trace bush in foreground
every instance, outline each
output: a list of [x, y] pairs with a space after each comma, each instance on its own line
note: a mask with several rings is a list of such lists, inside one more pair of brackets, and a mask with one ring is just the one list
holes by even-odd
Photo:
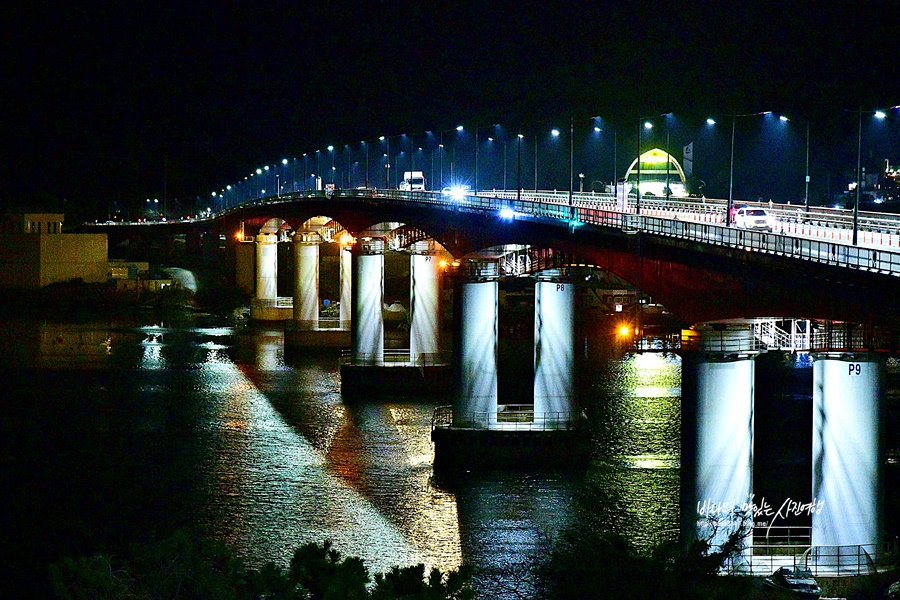
[[307, 543], [296, 550], [287, 569], [270, 562], [258, 570], [247, 570], [223, 543], [197, 536], [188, 531], [180, 531], [159, 543], [134, 546], [127, 557], [120, 559], [104, 555], [66, 559], [51, 565], [51, 579], [55, 597], [61, 600], [112, 600], [146, 598], [237, 600], [470, 600], [475, 596], [469, 584], [470, 570], [466, 567], [444, 574], [434, 568], [426, 578], [424, 565], [395, 567], [388, 573], [371, 576], [359, 557], [344, 557], [327, 541], [322, 544]]

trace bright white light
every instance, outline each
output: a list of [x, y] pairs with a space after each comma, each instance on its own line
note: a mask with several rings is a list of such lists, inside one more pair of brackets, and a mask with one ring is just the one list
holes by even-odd
[[282, 161], [283, 166], [288, 164], [288, 159], [284, 158]]
[[648, 121], [644, 123], [644, 127], [647, 129], [651, 129], [653, 128], [653, 124]]
[[560, 134], [559, 130], [554, 128], [555, 129], [552, 129], [551, 133], [554, 137], [558, 137]]
[[706, 123], [709, 125], [715, 125], [716, 123], [716, 121], [715, 120], [711, 118], [707, 118]]
[[786, 116], [782, 115], [780, 115], [779, 118], [780, 121], [785, 122], [789, 121], [789, 120]]
[[328, 151], [333, 151], [334, 148], [333, 145], [329, 145], [327, 148]]
[[258, 168], [256, 170], [256, 174], [262, 174], [262, 169]]
[[595, 126], [594, 129], [595, 132], [598, 133], [602, 131], [603, 130], [599, 127]]
[[460, 125], [456, 127], [457, 132], [458, 131], [461, 131], [465, 128], [461, 125]]
[[500, 216], [502, 219], [511, 220], [515, 217], [515, 211], [509, 208], [503, 208], [500, 212]]
[[469, 188], [465, 185], [455, 185], [445, 189], [441, 192], [445, 195], [449, 195], [452, 200], [458, 201], [462, 200]]
[[881, 119], [887, 118], [886, 117], [886, 113], [885, 113], [882, 111], [876, 111], [874, 114], [875, 117]]

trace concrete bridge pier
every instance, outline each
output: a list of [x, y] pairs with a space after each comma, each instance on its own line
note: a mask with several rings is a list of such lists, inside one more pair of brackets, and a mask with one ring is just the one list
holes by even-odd
[[384, 290], [384, 241], [375, 239], [367, 241], [360, 241], [353, 248], [353, 264], [351, 346], [351, 359], [354, 365], [383, 363], [384, 352], [383, 294]]
[[302, 330], [313, 330], [317, 328], [319, 320], [319, 246], [316, 241], [304, 239], [302, 234], [296, 234], [293, 242], [295, 269], [293, 307], [293, 320], [296, 327]]
[[340, 305], [339, 309], [340, 329], [345, 331], [350, 329], [352, 316], [352, 270], [353, 256], [351, 248], [342, 245], [339, 251], [340, 279]]
[[[882, 386], [883, 366], [881, 360], [872, 354], [819, 352], [813, 354], [813, 406], [813, 480], [812, 499], [813, 505], [811, 542], [812, 546], [832, 546], [816, 550], [815, 559], [822, 564], [851, 563], [855, 566], [858, 559], [855, 549], [846, 546], [875, 544], [881, 541], [882, 524], [881, 497], [881, 439], [879, 427], [879, 416], [882, 409]], [[843, 546], [840, 558], [836, 546]]]
[[682, 539], [688, 541], [696, 538], [709, 539], [712, 546], [718, 546], [742, 524], [742, 516], [747, 518], [745, 525], [750, 527], [743, 546], [748, 547], [752, 544], [752, 515], [747, 512], [752, 499], [754, 412], [754, 340], [751, 326], [735, 325], [716, 325], [699, 329], [700, 338], [696, 348], [682, 354], [682, 423], [681, 498]]
[[256, 235], [256, 280], [255, 297], [259, 300], [268, 300], [275, 301], [277, 297], [277, 236], [273, 234], [262, 234]]
[[460, 347], [456, 389], [453, 406], [453, 427], [491, 428], [497, 426], [497, 363], [499, 284], [496, 276], [471, 277], [461, 283], [461, 308], [459, 338]]
[[420, 242], [411, 247], [410, 264], [410, 313], [411, 317], [410, 330], [410, 362], [414, 364], [429, 359], [433, 363], [439, 351], [440, 342], [439, 322], [439, 271], [438, 262], [435, 255], [427, 251], [427, 244]]
[[534, 422], [549, 428], [568, 425], [574, 405], [574, 345], [575, 331], [574, 324], [575, 286], [571, 279], [562, 275], [558, 270], [550, 270], [539, 275], [535, 284], [534, 380]]
[[259, 233], [255, 238], [256, 262], [255, 293], [250, 308], [250, 316], [252, 320], [267, 321], [278, 320], [282, 318], [277, 307], [278, 237], [274, 234]]

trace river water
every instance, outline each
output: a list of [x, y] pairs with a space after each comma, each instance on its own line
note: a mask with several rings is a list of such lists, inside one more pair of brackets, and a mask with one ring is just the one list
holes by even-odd
[[[2, 325], [7, 341], [2, 351], [2, 476], [8, 507], [2, 514], [4, 536], [3, 581], [25, 596], [38, 597], [46, 591], [46, 565], [62, 557], [99, 552], [119, 552], [131, 542], [162, 536], [181, 526], [196, 525], [229, 544], [251, 567], [272, 561], [285, 565], [298, 545], [330, 539], [343, 554], [361, 556], [372, 573], [421, 562], [447, 570], [468, 562], [479, 569], [475, 584], [481, 597], [513, 597], [512, 589], [527, 593], [527, 569], [547, 541], [566, 527], [589, 527], [621, 533], [643, 548], [671, 535], [678, 525], [680, 429], [680, 362], [676, 357], [642, 356], [596, 365], [596, 380], [583, 393], [595, 396], [595, 457], [582, 472], [469, 473], [449, 480], [433, 476], [430, 418], [437, 401], [376, 401], [345, 404], [341, 397], [337, 356], [319, 352], [284, 353], [281, 331], [254, 327], [238, 330], [201, 319], [173, 324], [130, 321], [73, 323], [5, 320]], [[785, 495], [809, 476], [808, 461], [797, 452], [757, 448], [757, 462], [778, 465], [767, 492]], [[799, 415], [812, 405], [803, 395], [792, 401]], [[785, 424], [780, 415], [768, 429], [762, 416], [762, 437]]]

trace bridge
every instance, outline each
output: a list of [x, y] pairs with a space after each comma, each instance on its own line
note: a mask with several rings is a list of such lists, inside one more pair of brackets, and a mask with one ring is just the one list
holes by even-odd
[[[438, 410], [434, 426], [435, 467], [464, 463], [468, 467], [527, 444], [545, 462], [558, 462], [577, 455], [580, 425], [574, 392], [576, 292], [585, 269], [599, 269], [626, 281], [677, 316], [685, 324], [675, 337], [637, 332], [635, 349], [677, 351], [682, 355], [682, 511], [685, 533], [697, 532], [710, 505], [724, 517], [752, 499], [754, 356], [773, 348], [812, 352], [814, 358], [813, 493], [818, 509], [812, 517], [811, 543], [819, 564], [842, 563], [841, 548], [878, 544], [881, 536], [879, 426], [883, 356], [896, 352], [900, 317], [900, 220], [890, 216], [772, 206], [777, 221], [771, 232], [726, 227], [723, 201], [666, 201], [569, 192], [479, 191], [456, 196], [420, 191], [335, 189], [278, 195], [231, 208], [209, 218], [166, 223], [103, 226], [115, 240], [139, 230], [167, 231], [225, 241], [225, 249], [255, 263], [255, 306], [258, 319], [277, 306], [277, 243], [293, 242], [295, 294], [287, 306], [297, 327], [310, 331], [318, 326], [318, 245], [325, 241], [340, 243], [341, 319], [350, 328], [350, 368], [382, 368], [386, 362], [383, 322], [385, 253], [406, 247], [410, 253], [410, 364], [417, 367], [438, 355], [439, 279], [454, 274], [454, 405]], [[534, 276], [534, 402], [524, 407], [499, 406], [497, 398], [498, 283], [502, 278]], [[443, 276], [437, 258], [441, 251], [451, 260]], [[716, 533], [713, 543], [725, 539], [727, 527]]]

